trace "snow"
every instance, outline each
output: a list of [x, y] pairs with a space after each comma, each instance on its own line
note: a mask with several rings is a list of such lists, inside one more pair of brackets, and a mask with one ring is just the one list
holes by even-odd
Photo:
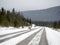
[[[28, 26], [24, 26], [24, 28], [20, 27], [19, 28], [9, 27], [0, 27], [0, 36], [3, 35], [12, 33], [17, 32], [18, 32], [20, 33], [17, 33], [10, 35], [0, 38], [0, 40], [10, 37], [15, 36], [13, 35], [17, 35], [21, 33], [25, 33], [23, 32], [26, 31], [31, 30], [28, 28], [31, 27], [31, 29], [34, 29], [33, 31], [26, 33], [11, 39], [6, 41], [2, 43], [0, 43], [0, 45], [15, 45], [28, 37], [34, 33], [38, 31], [42, 28], [45, 28], [41, 26], [36, 26], [32, 25], [34, 26], [30, 26], [26, 27]], [[56, 29], [48, 28], [50, 27], [45, 27], [46, 35], [48, 43], [48, 45], [60, 45], [60, 32], [56, 31]], [[38, 45], [39, 41], [40, 41], [41, 35], [43, 30], [42, 30], [31, 40], [28, 44], [28, 45], [32, 45], [30, 44], [36, 45], [34, 44]], [[19, 32], [20, 30], [21, 32]], [[36, 28], [37, 29], [35, 29], [35, 28]], [[60, 30], [60, 29], [59, 28], [59, 30]]]
[[40, 32], [36, 34], [36, 36], [30, 41], [28, 45], [38, 45], [40, 41], [42, 32], [44, 31], [42, 30], [40, 30]]
[[21, 34], [25, 32], [26, 32], [28, 31], [24, 31], [22, 32], [16, 33], [11, 35], [7, 35], [3, 37], [0, 37], [0, 40], [6, 39], [7, 38], [12, 37], [16, 35]]
[[[20, 27], [19, 28], [9, 27], [0, 27], [0, 35], [4, 35], [5, 34], [17, 32], [22, 31], [23, 31], [27, 30], [25, 31], [30, 30], [29, 27], [30, 26], [24, 26], [24, 28]], [[32, 29], [40, 27], [38, 26], [34, 27], [33, 25], [31, 28]]]
[[59, 32], [60, 32], [60, 29], [55, 29]]
[[0, 27], [0, 35], [9, 34], [7, 33], [12, 33], [20, 31], [29, 30], [28, 27], [20, 28], [22, 27], [17, 28], [11, 27]]
[[46, 32], [47, 40], [49, 45], [60, 45], [60, 32], [56, 31], [51, 28], [46, 27], [45, 30], [46, 28]]
[[[21, 34], [30, 30], [29, 27], [31, 26], [26, 27], [28, 26], [24, 26], [24, 28], [20, 27], [19, 28], [9, 27], [0, 27], [0, 36], [4, 35], [6, 36], [0, 37], [0, 40], [13, 36], [19, 34]], [[38, 28], [38, 26], [34, 27], [33, 25], [31, 28], [32, 29]], [[8, 34], [10, 35], [7, 35]], [[12, 34], [12, 35], [11, 36], [11, 34]]]
[[60, 29], [57, 30], [60, 32]]
[[32, 26], [35, 26], [35, 24], [32, 24]]
[[38, 31], [40, 31], [38, 30], [42, 28], [37, 28], [39, 29], [36, 29], [30, 32], [23, 34], [19, 36], [6, 41], [2, 43], [0, 43], [0, 45], [15, 45], [28, 37], [34, 33]]

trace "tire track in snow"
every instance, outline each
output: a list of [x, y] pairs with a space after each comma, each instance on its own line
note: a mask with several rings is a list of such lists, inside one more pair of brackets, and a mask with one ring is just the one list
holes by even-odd
[[44, 30], [41, 36], [41, 39], [39, 45], [48, 45], [47, 39], [46, 36], [45, 27]]
[[32, 29], [28, 31], [21, 33], [16, 34], [10, 37], [5, 38], [1, 40], [0, 38], [0, 43], [4, 43], [3, 42], [8, 40], [19, 36], [23, 34], [27, 33], [36, 29], [38, 29], [36, 28], [34, 29]]
[[24, 40], [16, 44], [17, 45], [28, 45], [29, 42], [34, 38], [36, 34], [42, 30], [44, 28], [42, 28], [37, 32], [36, 32], [30, 36], [28, 37]]
[[0, 39], [1, 40], [11, 37], [15, 36], [16, 35], [21, 34], [29, 31], [23, 31], [25, 32], [20, 32], [13, 34], [2, 37]]
[[30, 32], [23, 34], [20, 36], [13, 38], [2, 43], [0, 43], [2, 45], [15, 45], [24, 40], [35, 33], [39, 31], [41, 28], [38, 27], [38, 28]]
[[35, 37], [27, 44], [30, 45], [39, 45], [39, 44], [41, 37], [41, 35], [43, 31], [42, 29], [41, 31], [37, 33]]
[[[8, 33], [9, 34], [0, 35], [0, 38], [3, 37], [14, 34], [21, 32], [24, 32], [22, 31], [17, 31], [19, 32]], [[28, 30], [23, 30], [26, 31]]]
[[[11, 33], [0, 35], [0, 38], [3, 37], [14, 34], [21, 32], [26, 32], [27, 30], [22, 30], [24, 31], [19, 31]], [[31, 30], [38, 29], [36, 28], [32, 29], [29, 29]], [[30, 30], [28, 30], [28, 31], [29, 31]]]

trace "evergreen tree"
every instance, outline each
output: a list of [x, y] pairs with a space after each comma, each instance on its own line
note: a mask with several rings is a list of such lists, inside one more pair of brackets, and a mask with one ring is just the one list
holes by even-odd
[[56, 28], [57, 26], [57, 22], [54, 22], [53, 27]]
[[1, 8], [1, 15], [4, 15], [5, 13], [5, 12], [4, 8]]
[[[28, 23], [24, 16], [22, 16], [24, 15], [19, 12], [15, 12], [15, 9], [13, 8], [11, 13], [8, 9], [6, 12], [4, 8], [1, 8], [0, 13], [0, 26], [12, 26], [17, 27], [21, 26], [28, 25]], [[29, 21], [29, 20], [28, 19], [28, 21]]]
[[30, 19], [30, 25], [31, 23], [31, 17]]
[[12, 12], [15, 13], [15, 9], [13, 7]]

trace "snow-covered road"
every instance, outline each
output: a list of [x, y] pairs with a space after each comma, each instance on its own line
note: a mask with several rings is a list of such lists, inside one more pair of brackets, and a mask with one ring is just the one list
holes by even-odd
[[30, 30], [28, 27], [22, 28], [17, 28], [19, 29], [15, 28], [1, 28], [0, 26], [0, 45], [60, 45], [60, 32], [56, 31], [55, 30], [55, 29], [50, 28], [46, 27], [42, 27], [38, 26], [36, 27], [32, 27]]

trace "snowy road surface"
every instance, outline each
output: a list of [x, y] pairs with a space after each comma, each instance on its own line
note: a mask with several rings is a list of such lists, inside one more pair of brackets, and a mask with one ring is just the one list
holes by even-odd
[[60, 32], [55, 31], [51, 28], [45, 27], [36, 26], [38, 27], [35, 27], [30, 29], [27, 27], [23, 28], [25, 29], [21, 28], [16, 29], [18, 28], [7, 28], [9, 29], [3, 28], [4, 29], [0, 28], [0, 45], [60, 45]]

